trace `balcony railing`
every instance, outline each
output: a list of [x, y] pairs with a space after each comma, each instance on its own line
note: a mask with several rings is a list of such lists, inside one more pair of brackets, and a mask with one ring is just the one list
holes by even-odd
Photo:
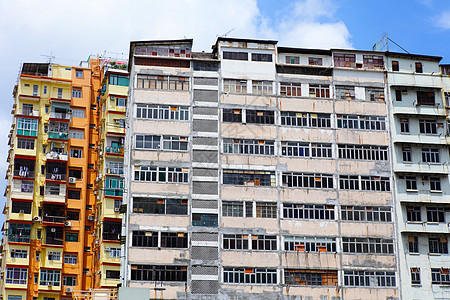
[[63, 240], [61, 236], [61, 238], [51, 237], [46, 237], [46, 239], [45, 244], [54, 245], [63, 245]]
[[53, 139], [57, 139], [68, 140], [68, 133], [54, 132], [49, 132], [48, 135], [49, 138]]
[[49, 152], [51, 153], [47, 153], [46, 158], [49, 159], [56, 160], [60, 160], [67, 161], [68, 159], [68, 155], [69, 154], [65, 153]]
[[19, 115], [29, 116], [33, 116], [38, 117], [39, 115], [39, 110], [20, 109], [15, 112]]
[[30, 235], [23, 235], [11, 234], [13, 235], [8, 235], [8, 241], [10, 242], [14, 242], [29, 243], [30, 241]]
[[106, 188], [105, 191], [105, 195], [108, 196], [115, 196], [122, 197], [123, 195], [123, 189], [118, 189]]
[[120, 235], [121, 237], [120, 233], [106, 232], [104, 232], [102, 236], [103, 238], [103, 240], [120, 240]]
[[46, 179], [52, 180], [65, 181], [67, 180], [67, 174], [59, 174], [47, 173], [46, 175]]
[[60, 223], [64, 223], [66, 219], [66, 217], [62, 216], [44, 216], [43, 219], [44, 222]]
[[34, 178], [35, 174], [35, 172], [34, 171], [20, 170], [20, 167], [19, 170], [14, 170], [14, 176], [16, 176], [26, 178]]
[[123, 154], [124, 152], [124, 148], [122, 147], [116, 147], [108, 146], [110, 147], [106, 147], [106, 153], [117, 154]]
[[50, 118], [61, 119], [65, 119], [70, 120], [71, 118], [71, 114], [67, 113], [55, 112], [50, 112]]

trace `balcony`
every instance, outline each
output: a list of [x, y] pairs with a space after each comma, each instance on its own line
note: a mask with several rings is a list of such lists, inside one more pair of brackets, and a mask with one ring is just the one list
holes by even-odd
[[34, 183], [34, 181], [28, 180], [13, 180], [12, 188], [11, 190], [13, 194], [12, 198], [25, 199], [29, 199], [27, 200], [33, 199]]
[[59, 223], [65, 223], [66, 219], [64, 215], [64, 211], [61, 207], [61, 205], [44, 204], [42, 209], [43, 213], [42, 212], [44, 222]]
[[112, 221], [104, 221], [103, 224], [103, 232], [102, 236], [103, 240], [106, 240], [119, 241], [121, 237], [120, 231], [121, 233], [121, 223], [119, 219], [118, 222]]
[[49, 202], [61, 203], [65, 203], [66, 193], [66, 185], [62, 184], [47, 182], [45, 185], [45, 190], [44, 201]]
[[7, 229], [8, 241], [11, 242], [29, 243], [30, 241], [31, 228], [31, 224], [19, 223], [9, 223], [9, 228]]
[[51, 119], [55, 119], [70, 120], [72, 115], [67, 112], [61, 112], [51, 111], [50, 113], [50, 117]]
[[119, 188], [105, 188], [105, 196], [111, 196], [122, 197], [123, 195], [123, 189]]
[[67, 179], [67, 174], [55, 173], [46, 173], [46, 179], [51, 180], [62, 181], [66, 181]]
[[46, 159], [49, 160], [56, 160], [67, 161], [68, 159], [68, 154], [66, 153], [61, 153], [52, 151], [46, 154]]
[[68, 132], [49, 132], [48, 134], [48, 138], [51, 139], [68, 140]]
[[123, 155], [124, 153], [124, 148], [122, 147], [112, 146], [108, 146], [105, 148], [106, 154], [110, 154]]
[[30, 234], [26, 235], [12, 234], [10, 235], [8, 235], [8, 242], [14, 242], [25, 243], [29, 243], [30, 241]]
[[104, 232], [102, 236], [103, 240], [110, 240], [119, 241], [120, 239], [120, 235], [121, 237], [120, 233], [108, 232]]
[[54, 162], [47, 162], [46, 167], [46, 178], [47, 180], [66, 181], [67, 179], [67, 168], [66, 163]]
[[14, 176], [25, 178], [33, 178], [34, 180], [35, 174], [35, 160], [33, 159], [21, 159], [18, 158], [14, 159]]
[[63, 227], [47, 227], [46, 233], [45, 244], [52, 245], [63, 245]]
[[20, 110], [16, 110], [15, 113], [17, 115], [26, 116], [30, 116], [39, 117], [39, 110], [25, 109], [18, 109]]
[[52, 139], [57, 139], [66, 140], [68, 139], [69, 127], [69, 123], [67, 122], [50, 121], [49, 124], [49, 128], [48, 137]]

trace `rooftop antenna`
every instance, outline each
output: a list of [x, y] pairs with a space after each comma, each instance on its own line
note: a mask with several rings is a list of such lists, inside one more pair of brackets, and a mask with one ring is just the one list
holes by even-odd
[[[234, 30], [236, 29], [234, 28], [232, 28], [232, 29], [221, 35], [220, 36], [221, 37], [228, 37], [226, 36]], [[215, 37], [219, 37], [218, 35]]]
[[51, 64], [52, 64], [52, 59], [55, 59], [55, 55], [54, 57], [52, 50], [50, 53], [50, 55], [39, 55], [45, 57], [48, 59], [48, 63]]
[[382, 37], [373, 45], [372, 50], [375, 51], [382, 51], [387, 50], [385, 51], [389, 52], [389, 41], [391, 42], [404, 51], [409, 54], [411, 54], [411, 53], [394, 41], [388, 37], [387, 33], [383, 33]]

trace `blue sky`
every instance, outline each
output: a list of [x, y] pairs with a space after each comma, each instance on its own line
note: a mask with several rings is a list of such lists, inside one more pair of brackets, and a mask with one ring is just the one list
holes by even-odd
[[[149, 40], [153, 39], [194, 38], [194, 50], [210, 50], [217, 37], [231, 30], [229, 37], [271, 39], [278, 40], [280, 46], [319, 48], [343, 48], [370, 49], [385, 31], [390, 38], [412, 53], [444, 56], [442, 63], [450, 63], [450, 0], [300, 0], [296, 1], [280, 0], [135, 0], [131, 1], [115, 0], [82, 0], [72, 1], [50, 0], [0, 0], [0, 54], [3, 59], [0, 81], [0, 98], [2, 102], [0, 112], [0, 177], [6, 171], [7, 137], [10, 129], [12, 100], [11, 92], [16, 81], [21, 62], [46, 62], [44, 55], [54, 54], [56, 63], [71, 65], [76, 65], [91, 54], [110, 52], [122, 53], [126, 58], [130, 40]], [[6, 180], [0, 179], [0, 191], [4, 190]], [[389, 51], [402, 51], [393, 45]], [[1, 209], [5, 200], [0, 198]]]

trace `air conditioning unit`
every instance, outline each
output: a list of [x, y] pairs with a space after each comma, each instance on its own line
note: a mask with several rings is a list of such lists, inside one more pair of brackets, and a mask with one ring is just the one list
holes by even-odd
[[42, 220], [43, 219], [39, 216], [37, 216], [33, 218], [33, 221], [37, 222], [41, 222]]
[[111, 248], [105, 248], [106, 253], [107, 252], [110, 252], [111, 250]]
[[95, 244], [99, 244], [99, 241], [97, 240], [96, 239]]
[[20, 214], [24, 214], [24, 210], [20, 210], [19, 213]]
[[71, 227], [72, 225], [70, 221], [66, 221], [65, 224], [65, 226]]
[[69, 177], [69, 183], [71, 184], [75, 184], [76, 182], [76, 178], [74, 177]]
[[66, 287], [65, 291], [67, 292], [65, 293], [72, 293], [73, 292], [73, 288], [71, 287]]
[[115, 207], [114, 210], [115, 212], [119, 212], [120, 211], [120, 207]]
[[90, 215], [86, 218], [90, 221], [94, 221], [94, 216], [92, 215]]
[[51, 230], [50, 231], [54, 233], [55, 231], [56, 233], [56, 228], [51, 228]]

